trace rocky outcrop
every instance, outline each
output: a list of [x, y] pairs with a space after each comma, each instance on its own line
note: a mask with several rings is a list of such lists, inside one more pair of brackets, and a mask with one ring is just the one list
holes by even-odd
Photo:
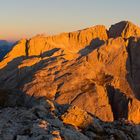
[[[100, 25], [75, 32], [61, 34], [54, 36], [37, 36], [28, 40], [23, 40], [20, 42], [11, 50], [0, 64], [0, 87], [5, 88], [19, 89], [26, 93], [28, 97], [33, 97], [37, 98], [44, 97], [54, 101], [60, 105], [71, 106], [76, 106], [79, 108], [77, 112], [72, 108], [77, 114], [72, 114], [75, 121], [77, 115], [81, 114], [81, 116], [77, 123], [70, 119], [71, 113], [67, 112], [61, 119], [63, 119], [65, 123], [71, 122], [73, 126], [83, 124], [86, 116], [84, 112], [85, 112], [89, 115], [98, 117], [103, 121], [110, 122], [124, 118], [135, 123], [140, 123], [139, 100], [139, 60], [139, 28], [130, 22], [125, 21], [114, 25], [109, 29], [108, 34], [104, 26]], [[65, 130], [66, 134], [71, 130]]]
[[[71, 107], [65, 110], [65, 105], [60, 105], [53, 101], [49, 100], [45, 98], [36, 99], [30, 96], [30, 100], [27, 100], [21, 96], [20, 96], [18, 100], [24, 100], [27, 102], [20, 105], [14, 101], [12, 106], [3, 100], [3, 103], [8, 105], [6, 106], [0, 106], [0, 138], [3, 140], [39, 140], [44, 139], [63, 140], [61, 139], [70, 140], [85, 140], [102, 139], [100, 140], [116, 139], [120, 140], [124, 139], [128, 140], [130, 139], [134, 140], [138, 140], [139, 136], [139, 126], [135, 126], [130, 122], [123, 120], [117, 121], [110, 123], [103, 122], [95, 117], [92, 116], [83, 110], [75, 106], [71, 106]], [[14, 95], [15, 91], [1, 90], [0, 95], [1, 97], [4, 93], [9, 92], [7, 97], [12, 95], [13, 98], [20, 94], [21, 95], [21, 91], [16, 91]], [[28, 104], [26, 103], [30, 103], [30, 106], [24, 106]], [[22, 95], [27, 96], [22, 93]]]
[[80, 109], [76, 106], [72, 106], [74, 107], [69, 108], [67, 113], [65, 113], [62, 117], [63, 122], [67, 124], [70, 124], [77, 127], [81, 128], [85, 128], [89, 126], [91, 123], [92, 125], [93, 119], [90, 115], [88, 115], [84, 110]]

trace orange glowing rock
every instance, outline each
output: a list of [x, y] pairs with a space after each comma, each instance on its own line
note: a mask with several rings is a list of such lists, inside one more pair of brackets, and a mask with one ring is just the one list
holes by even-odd
[[[98, 117], [104, 121], [112, 121], [115, 119], [123, 118], [131, 120], [137, 123], [140, 123], [139, 116], [140, 114], [138, 108], [140, 96], [139, 94], [140, 84], [140, 77], [139, 70], [140, 66], [139, 62], [140, 42], [140, 28], [130, 22], [123, 21], [114, 25], [107, 31], [105, 27], [101, 25], [70, 33], [64, 33], [54, 36], [38, 36], [34, 37], [29, 40], [22, 40], [16, 45], [13, 48], [0, 63], [0, 87], [9, 88], [7, 87], [20, 89], [30, 96], [39, 97], [44, 96], [62, 105], [67, 104], [76, 106], [80, 109]], [[83, 120], [75, 125], [80, 125]], [[131, 105], [130, 103], [130, 99], [132, 99]]]
[[67, 112], [61, 117], [64, 123], [73, 125], [74, 126], [82, 128], [85, 128], [93, 123], [93, 118], [89, 115], [83, 110], [82, 110], [79, 108], [75, 106], [74, 106], [70, 108], [69, 108]]

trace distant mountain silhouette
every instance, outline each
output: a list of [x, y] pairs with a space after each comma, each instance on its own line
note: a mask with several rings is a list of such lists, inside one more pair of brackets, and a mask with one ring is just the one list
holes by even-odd
[[13, 42], [9, 42], [5, 40], [0, 40], [0, 62], [6, 54], [11, 50], [15, 43]]

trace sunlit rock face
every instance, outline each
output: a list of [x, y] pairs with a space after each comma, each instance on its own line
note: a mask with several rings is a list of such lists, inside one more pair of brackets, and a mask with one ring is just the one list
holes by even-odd
[[127, 119], [136, 123], [140, 123], [139, 101], [140, 97], [139, 92], [140, 87], [139, 60], [139, 49], [140, 43], [139, 39], [140, 33], [140, 28], [130, 22], [124, 21], [113, 25], [112, 25], [108, 32], [103, 25], [99, 25], [79, 31], [68, 33], [64, 33], [54, 36], [42, 36], [42, 35], [34, 37], [28, 40], [22, 40], [8, 53], [0, 64], [0, 87], [5, 88], [10, 88], [19, 89], [25, 92], [29, 96], [38, 98], [44, 96], [58, 103], [58, 104], [67, 106], [71, 105], [76, 106], [84, 111], [96, 116], [104, 121], [113, 121], [122, 118]]
[[[59, 35], [53, 36], [49, 37], [51, 36], [46, 37], [42, 36], [37, 36], [29, 40], [28, 45], [28, 50], [29, 56], [37, 56], [42, 54], [46, 51], [56, 48], [60, 48], [64, 50], [66, 54], [76, 53], [83, 48], [84, 48], [89, 45], [95, 40], [101, 40], [104, 41], [108, 39], [107, 32], [105, 26], [101, 25], [97, 25], [99, 26], [96, 26], [82, 30], [77, 31], [75, 32], [67, 33], [63, 33]], [[97, 45], [98, 45], [98, 41], [97, 41]]]

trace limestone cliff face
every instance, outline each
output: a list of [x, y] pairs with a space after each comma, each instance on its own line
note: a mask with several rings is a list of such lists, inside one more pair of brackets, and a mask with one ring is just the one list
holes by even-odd
[[30, 96], [34, 96], [37, 98], [43, 96], [55, 101], [60, 104], [71, 105], [75, 105], [89, 113], [98, 117], [104, 121], [112, 121], [115, 119], [123, 118], [139, 123], [140, 121], [140, 114], [139, 109], [140, 101], [139, 88], [140, 90], [139, 64], [140, 28], [129, 22], [124, 21], [113, 25], [108, 32], [104, 26], [100, 25], [75, 32], [61, 34], [54, 36], [38, 36], [34, 37], [29, 40], [23, 40], [16, 45], [0, 64], [0, 87], [11, 88], [16, 88], [20, 89]]
[[48, 37], [39, 36], [32, 38], [29, 42], [28, 46], [29, 56], [39, 55], [50, 49], [56, 48], [60, 48], [64, 50], [66, 54], [67, 53], [76, 53], [83, 48], [91, 44], [93, 40], [97, 39], [102, 40], [104, 41], [108, 39], [107, 32], [105, 26], [101, 25], [97, 25], [99, 26], [96, 26], [82, 30], [74, 32], [68, 33], [63, 33], [59, 35]]
[[59, 35], [54, 36], [50, 36], [46, 37], [42, 35], [39, 35], [34, 37], [29, 40], [26, 40], [24, 39], [18, 42], [12, 50], [7, 54], [2, 62], [1, 64], [0, 62], [0, 68], [2, 68], [8, 64], [6, 63], [8, 63], [14, 59], [22, 56], [27, 57], [31, 57], [36, 56], [37, 57], [49, 56], [53, 54], [53, 50], [51, 53], [51, 51], [47, 53], [47, 51], [54, 49], [54, 53], [55, 51], [55, 49], [60, 49], [64, 51], [64, 54], [70, 55], [78, 53], [81, 49], [86, 47], [94, 42], [95, 44], [95, 45], [99, 46], [100, 44], [100, 42], [98, 40], [104, 41], [108, 39], [107, 32], [105, 26], [101, 25], [99, 25], [93, 27], [78, 31], [69, 33], [63, 33]]

